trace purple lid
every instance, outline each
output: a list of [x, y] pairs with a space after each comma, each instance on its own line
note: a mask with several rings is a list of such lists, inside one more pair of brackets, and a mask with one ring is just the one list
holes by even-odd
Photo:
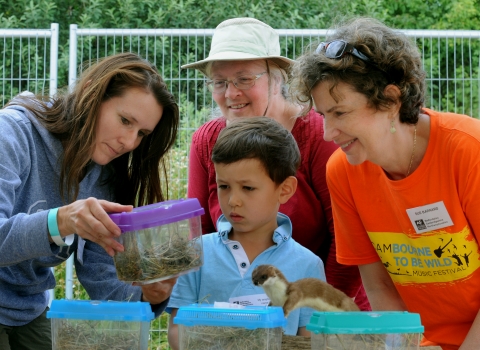
[[113, 213], [109, 215], [113, 222], [118, 225], [122, 232], [127, 232], [168, 224], [204, 214], [204, 210], [201, 206], [197, 198], [191, 198], [187, 199], [182, 199], [166, 201], [135, 208], [131, 212]]

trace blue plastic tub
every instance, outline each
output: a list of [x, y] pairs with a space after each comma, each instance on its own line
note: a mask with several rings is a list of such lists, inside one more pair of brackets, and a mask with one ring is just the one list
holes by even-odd
[[219, 349], [280, 350], [281, 346], [283, 331], [282, 327], [286, 326], [286, 320], [283, 313], [283, 309], [279, 307], [249, 306], [241, 309], [217, 308], [209, 304], [194, 304], [178, 308], [177, 315], [173, 321], [178, 327], [180, 350], [200, 349]]
[[52, 336], [53, 350], [82, 350], [86, 349], [93, 350], [107, 349], [130, 350], [148, 350], [148, 344], [150, 323], [154, 316], [149, 303], [141, 302], [90, 301], [66, 300], [53, 300], [50, 309], [47, 313], [47, 318], [51, 318], [52, 328]]

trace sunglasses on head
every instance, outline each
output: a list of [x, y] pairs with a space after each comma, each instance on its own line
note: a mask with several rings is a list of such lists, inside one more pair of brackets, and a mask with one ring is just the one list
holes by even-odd
[[370, 61], [369, 58], [359, 51], [351, 44], [345, 41], [341, 40], [335, 40], [328, 42], [321, 42], [315, 51], [316, 54], [323, 52], [327, 58], [336, 59], [342, 58], [347, 54], [351, 54], [365, 61]]

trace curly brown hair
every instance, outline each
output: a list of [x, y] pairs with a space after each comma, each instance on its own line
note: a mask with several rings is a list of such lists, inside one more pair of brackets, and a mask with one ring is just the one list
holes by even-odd
[[[425, 98], [425, 79], [426, 75], [423, 69], [419, 49], [405, 35], [388, 27], [379, 21], [371, 18], [355, 18], [333, 29], [327, 37], [327, 42], [338, 40], [343, 40], [351, 44], [359, 51], [369, 58], [368, 62], [352, 55], [348, 54], [339, 59], [332, 59], [325, 56], [324, 52], [314, 53], [317, 45], [313, 46], [295, 62], [292, 68], [292, 81], [290, 85], [290, 93], [298, 101], [302, 103], [308, 103], [308, 110], [313, 106], [311, 91], [319, 82], [329, 81], [332, 85], [330, 90], [334, 98], [333, 90], [338, 83], [345, 83], [351, 86], [358, 92], [366, 96], [371, 106], [377, 109], [382, 109], [394, 102], [400, 102], [400, 121], [409, 124], [416, 124]], [[384, 93], [385, 87], [390, 84], [397, 86], [400, 92], [398, 99]]]

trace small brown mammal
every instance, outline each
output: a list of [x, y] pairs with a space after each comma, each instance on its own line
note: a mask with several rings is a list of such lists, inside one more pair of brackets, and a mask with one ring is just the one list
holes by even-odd
[[298, 280], [294, 282], [288, 282], [282, 272], [273, 265], [259, 265], [254, 270], [252, 274], [252, 280], [255, 285], [263, 288], [270, 300], [270, 305], [283, 307], [285, 317], [287, 317], [292, 310], [302, 307], [309, 307], [321, 311], [359, 311], [359, 309], [352, 299], [344, 293], [325, 282], [319, 279], [313, 278], [306, 278]]

